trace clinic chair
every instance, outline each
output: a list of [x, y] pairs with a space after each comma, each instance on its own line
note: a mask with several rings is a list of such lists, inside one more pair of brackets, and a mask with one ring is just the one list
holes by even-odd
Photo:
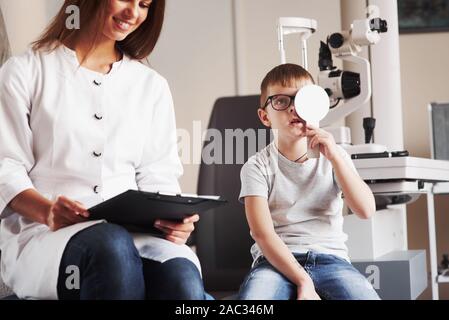
[[[221, 139], [213, 139], [206, 136], [203, 151], [199, 175], [197, 193], [204, 195], [220, 195], [229, 201], [226, 206], [211, 210], [201, 216], [193, 236], [193, 241], [196, 246], [198, 256], [201, 262], [205, 287], [209, 291], [237, 291], [251, 267], [252, 259], [250, 253], [250, 247], [254, 242], [250, 236], [243, 205], [238, 200], [240, 189], [240, 171], [244, 162], [257, 151], [265, 147], [270, 141], [270, 130], [262, 125], [257, 115], [257, 110], [259, 103], [259, 95], [219, 98], [214, 105], [208, 128], [212, 134], [221, 133]], [[231, 132], [244, 132], [248, 129], [257, 129], [256, 140], [244, 139], [245, 151], [239, 162], [237, 154], [238, 138], [231, 137]], [[208, 164], [207, 157], [213, 154], [215, 159], [220, 158], [220, 152], [222, 161]], [[229, 161], [230, 156], [229, 152], [232, 152], [233, 161]], [[226, 164], [226, 157], [228, 161], [233, 163]], [[210, 152], [213, 148], [214, 152]]]

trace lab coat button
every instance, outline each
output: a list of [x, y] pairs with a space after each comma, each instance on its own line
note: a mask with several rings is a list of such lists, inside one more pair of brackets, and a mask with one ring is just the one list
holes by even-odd
[[97, 194], [101, 192], [101, 187], [97, 185], [97, 186], [94, 187], [94, 192]]
[[103, 153], [94, 151], [93, 154], [95, 157], [100, 157], [103, 155], [101, 154]]
[[94, 115], [95, 119], [100, 120], [104, 119], [103, 118], [103, 116], [102, 115], [97, 113], [97, 114]]
[[100, 83], [102, 82], [98, 80], [94, 80], [93, 83], [97, 86], [101, 86], [102, 83]]

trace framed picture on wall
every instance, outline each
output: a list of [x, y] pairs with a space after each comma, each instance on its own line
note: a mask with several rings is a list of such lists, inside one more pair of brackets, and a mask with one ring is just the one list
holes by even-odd
[[398, 0], [399, 29], [400, 33], [411, 33], [434, 32], [449, 32], [449, 0]]

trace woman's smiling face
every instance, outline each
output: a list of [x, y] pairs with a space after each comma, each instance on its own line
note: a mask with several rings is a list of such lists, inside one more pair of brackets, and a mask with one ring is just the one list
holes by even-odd
[[108, 8], [105, 26], [103, 32], [104, 36], [115, 41], [121, 41], [134, 31], [146, 20], [152, 0], [109, 0]]

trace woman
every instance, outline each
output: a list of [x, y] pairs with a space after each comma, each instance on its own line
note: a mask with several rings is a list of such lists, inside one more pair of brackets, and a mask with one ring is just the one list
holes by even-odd
[[[130, 189], [179, 192], [178, 178], [183, 172], [177, 153], [175, 121], [171, 95], [166, 80], [138, 61], [152, 52], [160, 33], [164, 16], [165, 0], [67, 0], [42, 37], [23, 55], [9, 59], [0, 72], [0, 209], [1, 215], [0, 246], [2, 254], [2, 277], [20, 298], [51, 299], [201, 299], [205, 296], [197, 257], [185, 244], [199, 216], [193, 214], [182, 223], [161, 222], [156, 227], [164, 233], [165, 239], [144, 234], [131, 234], [121, 227], [101, 221], [87, 221], [89, 214], [86, 208]], [[80, 11], [80, 29], [66, 29], [66, 7], [76, 5]]]

